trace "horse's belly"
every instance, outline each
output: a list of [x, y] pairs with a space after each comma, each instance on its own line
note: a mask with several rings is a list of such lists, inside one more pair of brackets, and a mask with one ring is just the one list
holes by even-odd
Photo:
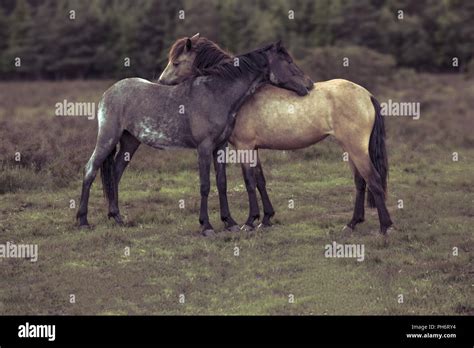
[[265, 149], [286, 150], [293, 150], [298, 149], [305, 148], [314, 144], [322, 140], [328, 136], [328, 134], [315, 133], [309, 134], [299, 134], [296, 132], [289, 132], [285, 133], [280, 133], [278, 137], [275, 133], [274, 137], [270, 134], [259, 134], [256, 143], [256, 147]]
[[306, 147], [316, 143], [331, 134], [331, 130], [324, 119], [319, 119], [310, 114], [301, 114], [301, 113], [290, 115], [276, 112], [270, 113], [260, 109], [260, 112], [242, 114], [240, 119], [238, 119], [233, 133], [231, 138], [231, 142], [236, 142], [237, 146], [250, 143], [252, 147], [283, 150], [298, 149]]
[[308, 96], [300, 97], [288, 91], [269, 86], [258, 92], [250, 101], [243, 105], [237, 116], [237, 122], [230, 141], [236, 142], [236, 146], [241, 146], [285, 150], [303, 148], [311, 145], [325, 138], [333, 132], [329, 114], [331, 109], [326, 102], [320, 100], [319, 91], [312, 91]]
[[191, 148], [195, 147], [194, 140], [188, 127], [184, 125], [176, 124], [172, 122], [169, 124], [159, 124], [151, 118], [145, 118], [140, 122], [134, 123], [125, 128], [141, 142], [145, 144], [158, 149], [177, 148]]
[[144, 134], [142, 133], [136, 136], [139, 141], [147, 145], [157, 149], [161, 149], [184, 148], [193, 148], [194, 146], [185, 142], [174, 139], [172, 140], [163, 137], [163, 135], [159, 133], [155, 134], [148, 133]]

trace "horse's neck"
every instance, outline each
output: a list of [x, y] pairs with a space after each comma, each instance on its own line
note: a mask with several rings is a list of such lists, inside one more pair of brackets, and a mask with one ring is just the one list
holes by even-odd
[[257, 90], [261, 86], [266, 83], [264, 76], [261, 72], [257, 72], [253, 73], [248, 73], [239, 77], [233, 81], [227, 82], [230, 84], [226, 90], [231, 91], [234, 101], [231, 107], [231, 113], [235, 115], [240, 108]]

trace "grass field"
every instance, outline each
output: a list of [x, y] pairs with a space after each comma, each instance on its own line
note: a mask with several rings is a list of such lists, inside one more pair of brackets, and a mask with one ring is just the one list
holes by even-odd
[[[366, 209], [366, 222], [349, 236], [340, 231], [352, 216], [354, 187], [348, 165], [342, 159], [342, 150], [331, 140], [303, 150], [282, 152], [261, 151], [269, 193], [277, 212], [272, 228], [251, 233], [220, 233], [213, 239], [200, 237], [198, 221], [199, 196], [196, 154], [191, 150], [158, 151], [142, 146], [124, 175], [120, 189], [121, 210], [127, 223], [127, 227], [119, 227], [108, 221], [99, 179], [93, 186], [89, 209], [89, 221], [95, 226], [91, 231], [75, 228], [75, 208], [70, 208], [71, 200], [79, 201], [82, 169], [93, 149], [96, 135], [96, 120], [54, 116], [54, 104], [63, 100], [96, 102], [112, 81], [15, 82], [0, 83], [0, 150], [2, 169], [0, 176], [0, 242], [38, 244], [39, 254], [37, 263], [22, 259], [0, 258], [0, 314], [368, 314], [474, 314], [474, 240], [473, 236], [474, 206], [473, 166], [474, 162], [474, 83], [463, 76], [416, 75], [403, 77], [378, 90], [376, 96], [382, 102], [388, 99], [421, 102], [421, 118], [416, 120], [400, 117], [386, 117], [390, 170], [388, 206], [397, 229], [386, 244], [378, 235], [378, 219], [374, 210]], [[239, 166], [231, 165], [228, 170], [229, 200], [234, 218], [243, 224], [247, 211], [247, 197]], [[333, 242], [365, 244], [365, 261], [324, 257], [325, 245]], [[219, 219], [217, 194], [214, 182], [210, 198], [211, 221], [217, 230], [224, 229]], [[15, 162], [15, 152], [21, 153], [21, 161]], [[453, 161], [453, 152], [458, 152], [459, 161]], [[289, 208], [289, 199], [294, 200], [294, 209]], [[178, 208], [182, 198], [186, 208]], [[397, 207], [401, 198], [404, 209]]]

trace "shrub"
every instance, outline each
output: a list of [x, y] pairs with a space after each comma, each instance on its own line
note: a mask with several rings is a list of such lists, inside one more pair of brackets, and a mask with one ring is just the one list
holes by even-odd
[[49, 177], [44, 173], [38, 173], [33, 170], [25, 168], [17, 167], [3, 167], [0, 171], [0, 194], [12, 193], [21, 190], [28, 191], [51, 186]]

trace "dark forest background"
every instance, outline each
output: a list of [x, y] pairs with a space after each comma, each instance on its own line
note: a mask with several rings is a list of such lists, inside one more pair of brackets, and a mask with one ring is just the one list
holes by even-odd
[[[318, 80], [333, 77], [326, 74], [342, 75], [327, 66], [337, 61], [340, 67], [342, 57], [350, 57], [359, 70], [352, 72], [361, 79], [366, 65], [369, 74], [389, 74], [392, 68], [405, 68], [428, 72], [472, 71], [474, 32], [474, 1], [450, 0], [409, 1], [405, 0], [359, 0], [355, 1], [333, 0], [173, 0], [88, 0], [84, 1], [24, 0], [0, 0], [0, 76], [5, 79], [120, 78], [130, 76], [153, 78], [164, 68], [169, 47], [178, 37], [192, 35], [197, 32], [217, 42], [224, 48], [234, 53], [247, 51], [277, 39], [283, 39], [284, 43], [298, 60]], [[14, 57], [21, 57], [21, 67], [14, 67]], [[184, 10], [185, 20], [179, 20], [179, 10]], [[294, 21], [287, 18], [290, 10], [294, 11]], [[459, 66], [453, 66], [453, 57], [459, 58]], [[70, 10], [75, 10], [75, 20], [70, 19]], [[130, 66], [124, 66], [125, 57], [130, 58]], [[403, 20], [398, 19], [399, 10], [403, 10]]]

